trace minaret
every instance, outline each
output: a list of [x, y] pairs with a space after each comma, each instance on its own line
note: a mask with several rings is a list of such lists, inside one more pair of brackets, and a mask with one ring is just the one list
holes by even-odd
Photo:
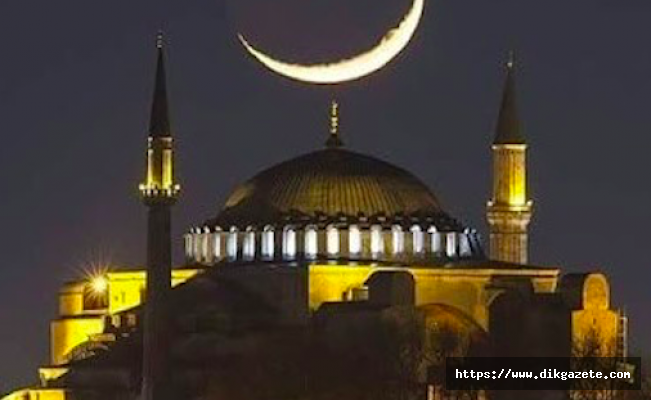
[[176, 202], [180, 188], [174, 177], [173, 141], [169, 118], [166, 83], [164, 46], [162, 34], [157, 36], [157, 47], [158, 57], [147, 149], [145, 182], [140, 185], [141, 198], [148, 211], [147, 250], [147, 274], [144, 323], [143, 352], [142, 400], [162, 400], [169, 396], [167, 385], [169, 370], [169, 357], [167, 301], [171, 286], [171, 208]]
[[492, 146], [493, 160], [493, 193], [487, 207], [487, 217], [490, 229], [490, 257], [495, 260], [523, 264], [528, 263], [528, 227], [532, 214], [533, 201], [527, 199], [526, 160], [527, 145], [524, 138], [517, 110], [515, 82], [515, 61], [512, 52], [506, 66], [506, 79], [502, 102], [497, 124], [496, 133]]

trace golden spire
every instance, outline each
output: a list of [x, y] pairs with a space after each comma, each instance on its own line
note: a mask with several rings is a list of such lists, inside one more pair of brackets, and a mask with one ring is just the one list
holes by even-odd
[[338, 148], [344, 145], [340, 138], [339, 131], [340, 126], [339, 119], [340, 121], [339, 112], [339, 104], [336, 100], [332, 100], [330, 110], [330, 134], [325, 146], [329, 148]]

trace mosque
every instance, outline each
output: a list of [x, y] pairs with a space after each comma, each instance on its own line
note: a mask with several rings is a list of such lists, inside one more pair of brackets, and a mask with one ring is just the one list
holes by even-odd
[[[528, 263], [528, 227], [535, 207], [527, 195], [526, 139], [518, 116], [514, 60], [507, 62], [503, 97], [496, 113], [496, 129], [490, 150], [493, 156], [493, 186], [486, 210], [489, 232], [486, 250], [477, 231], [460, 223], [441, 206], [435, 194], [410, 171], [347, 148], [340, 134], [338, 106], [333, 102], [330, 117], [330, 130], [324, 147], [267, 168], [233, 190], [220, 211], [189, 229], [183, 238], [170, 238], [170, 212], [181, 192], [174, 170], [174, 146], [166, 86], [164, 45], [159, 41], [153, 104], [147, 145], [145, 178], [139, 190], [148, 214], [147, 268], [113, 269], [98, 276], [82, 277], [63, 286], [58, 295], [58, 315], [51, 323], [51, 353], [49, 363], [39, 369], [39, 382], [6, 395], [3, 400], [121, 399], [126, 398], [161, 399], [169, 396], [169, 376], [183, 376], [188, 386], [202, 387], [201, 372], [225, 357], [235, 358], [247, 338], [271, 326], [293, 327], [309, 325], [316, 315], [354, 315], [397, 305], [422, 309], [431, 321], [448, 321], [489, 340], [505, 354], [569, 355], [591, 332], [597, 332], [609, 355], [626, 355], [626, 317], [611, 305], [608, 278], [601, 273], [563, 274], [559, 268], [535, 266]], [[182, 243], [186, 263], [172, 268], [171, 248]], [[238, 334], [219, 334], [225, 329]]]

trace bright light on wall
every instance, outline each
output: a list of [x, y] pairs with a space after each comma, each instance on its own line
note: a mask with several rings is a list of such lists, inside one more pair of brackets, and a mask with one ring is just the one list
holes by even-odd
[[91, 287], [94, 293], [98, 294], [102, 294], [106, 292], [108, 289], [109, 284], [107, 279], [104, 275], [100, 275], [98, 276], [92, 277], [91, 281], [90, 282]]

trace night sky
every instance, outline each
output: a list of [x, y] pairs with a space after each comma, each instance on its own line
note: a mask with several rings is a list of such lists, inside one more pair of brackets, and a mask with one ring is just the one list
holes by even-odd
[[230, 5], [223, 1], [131, 0], [7, 0], [0, 2], [0, 204], [0, 393], [37, 380], [36, 368], [48, 360], [49, 320], [55, 316], [57, 288], [92, 264], [141, 265], [144, 259], [145, 211], [135, 191], [142, 176], [155, 56], [154, 35], [161, 27], [168, 33], [171, 104], [176, 137], [178, 172], [184, 191], [175, 211], [175, 257], [181, 262], [181, 233], [217, 213], [232, 187], [272, 163], [321, 147], [326, 137], [329, 98], [336, 95], [341, 104], [343, 136], [349, 148], [372, 154], [409, 169], [430, 185], [450, 213], [485, 233], [484, 210], [490, 187], [490, 145], [504, 77], [503, 61], [509, 48], [516, 48], [519, 56], [518, 87], [521, 113], [529, 143], [530, 187], [536, 205], [531, 237], [533, 264], [561, 266], [567, 271], [604, 270], [611, 278], [616, 303], [630, 313], [634, 348], [646, 353], [651, 347], [651, 322], [647, 317], [651, 271], [646, 243], [651, 217], [651, 49], [651, 2], [643, 0], [427, 0], [424, 20], [410, 46], [388, 67], [365, 80], [333, 89], [303, 85], [275, 76], [248, 57], [235, 38], [237, 31], [245, 31], [252, 42], [285, 59], [308, 62], [350, 55], [375, 43], [409, 8], [409, 0], [242, 0]]

